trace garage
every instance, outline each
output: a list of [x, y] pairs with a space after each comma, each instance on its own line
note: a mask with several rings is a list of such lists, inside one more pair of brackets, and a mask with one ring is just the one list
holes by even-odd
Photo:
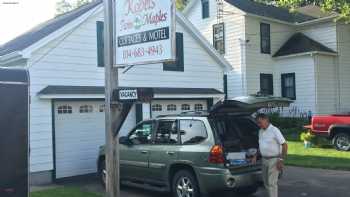
[[96, 157], [98, 154], [98, 147], [105, 143], [104, 101], [54, 101], [54, 122], [55, 128], [54, 132], [55, 136], [55, 177], [56, 179], [75, 176], [92, 173], [96, 173]]
[[166, 115], [177, 114], [188, 111], [196, 111], [207, 110], [207, 100], [156, 100], [151, 103], [151, 109], [152, 113], [151, 114], [153, 118], [154, 118], [160, 115]]

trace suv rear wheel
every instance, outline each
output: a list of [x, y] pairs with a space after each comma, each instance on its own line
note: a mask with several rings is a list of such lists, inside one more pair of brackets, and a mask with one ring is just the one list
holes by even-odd
[[346, 133], [339, 133], [335, 135], [334, 140], [334, 145], [337, 150], [344, 151], [349, 151], [350, 149], [350, 135]]
[[200, 195], [199, 196], [200, 193], [198, 183], [193, 173], [187, 170], [180, 170], [182, 171], [178, 171], [174, 176], [172, 182], [172, 192], [174, 197], [199, 197]]

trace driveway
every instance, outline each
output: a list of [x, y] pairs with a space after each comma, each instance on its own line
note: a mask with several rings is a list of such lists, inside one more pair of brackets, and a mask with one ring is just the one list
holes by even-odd
[[[286, 197], [329, 197], [333, 196], [342, 197], [348, 197], [350, 192], [350, 186], [349, 188], [350, 178], [350, 171], [338, 171], [328, 170], [314, 169], [295, 167], [287, 167], [285, 171], [283, 179], [280, 182], [280, 192], [279, 196]], [[132, 188], [127, 187], [123, 187], [121, 192], [121, 196], [126, 197], [166, 197], [171, 195], [161, 193], [153, 192]], [[70, 183], [67, 185], [77, 186], [81, 187], [89, 191], [98, 192], [103, 192], [103, 188], [98, 184], [97, 184], [95, 180], [79, 182]], [[265, 197], [263, 190], [262, 189], [252, 197]], [[235, 196], [231, 193], [227, 193], [225, 194], [220, 194], [220, 196], [228, 196], [232, 197]], [[214, 195], [218, 197], [218, 194]]]

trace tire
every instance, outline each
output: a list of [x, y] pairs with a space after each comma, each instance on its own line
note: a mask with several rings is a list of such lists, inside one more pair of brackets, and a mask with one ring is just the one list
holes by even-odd
[[106, 185], [106, 164], [105, 159], [104, 159], [100, 161], [99, 164], [99, 170], [98, 174], [100, 182], [104, 188]]
[[259, 187], [258, 185], [252, 185], [254, 186], [245, 187], [237, 189], [236, 193], [241, 195], [248, 196], [252, 195], [256, 193], [258, 191]]
[[172, 183], [171, 182], [172, 193], [173, 197], [200, 197], [200, 191], [197, 180], [195, 177], [195, 175], [191, 172], [187, 170], [180, 170], [173, 176]]
[[349, 151], [350, 149], [350, 135], [346, 133], [339, 133], [335, 135], [333, 141], [335, 148], [340, 151]]

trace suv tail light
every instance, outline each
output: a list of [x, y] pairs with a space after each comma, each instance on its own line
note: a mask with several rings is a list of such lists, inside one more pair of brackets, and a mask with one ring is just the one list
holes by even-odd
[[209, 163], [220, 164], [224, 164], [225, 162], [223, 147], [219, 145], [214, 145], [211, 149], [209, 157]]

